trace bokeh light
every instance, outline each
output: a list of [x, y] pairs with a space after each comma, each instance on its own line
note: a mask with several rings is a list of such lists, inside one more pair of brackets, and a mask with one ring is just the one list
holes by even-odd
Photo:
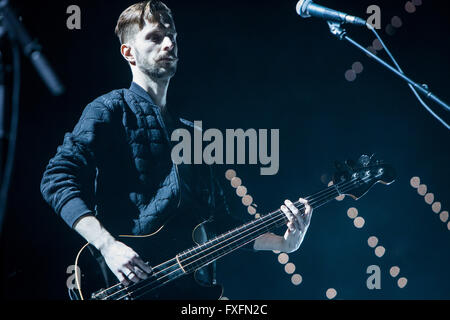
[[369, 247], [374, 248], [377, 246], [378, 242], [378, 238], [376, 236], [372, 236], [368, 238], [368, 243]]
[[326, 292], [326, 297], [331, 300], [332, 299], [334, 299], [336, 297], [337, 293], [337, 291], [333, 288], [329, 288]]
[[354, 219], [354, 223], [355, 227], [360, 229], [364, 227], [365, 222], [364, 218], [360, 217], [358, 217]]
[[400, 272], [400, 268], [398, 266], [394, 266], [390, 268], [390, 275], [395, 278], [396, 277], [398, 276]]
[[299, 274], [294, 274], [291, 278], [291, 280], [292, 284], [297, 285], [299, 285], [302, 281], [302, 276]]
[[280, 253], [278, 256], [278, 260], [280, 264], [286, 264], [289, 260], [289, 255], [285, 253]]
[[376, 246], [375, 253], [376, 256], [381, 258], [385, 253], [386, 250], [385, 249], [383, 246], [378, 246], [377, 248]]
[[352, 207], [347, 210], [347, 214], [349, 218], [354, 219], [358, 216], [358, 210], [356, 208]]
[[408, 282], [407, 278], [403, 277], [401, 278], [399, 278], [397, 282], [397, 283], [400, 288], [404, 288], [407, 284], [407, 280]]

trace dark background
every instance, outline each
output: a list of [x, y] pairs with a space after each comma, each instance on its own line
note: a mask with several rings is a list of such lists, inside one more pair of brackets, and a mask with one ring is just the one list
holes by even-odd
[[[169, 105], [191, 120], [203, 120], [205, 126], [219, 128], [280, 128], [280, 170], [276, 176], [259, 176], [259, 166], [227, 166], [237, 171], [262, 213], [278, 208], [284, 199], [295, 199], [322, 189], [331, 178], [334, 160], [356, 158], [363, 153], [374, 153], [397, 169], [398, 180], [389, 187], [378, 185], [357, 203], [348, 198], [316, 210], [301, 250], [289, 256], [304, 280], [299, 286], [294, 286], [273, 253], [235, 253], [219, 261], [218, 277], [230, 299], [326, 299], [325, 293], [328, 288], [337, 289], [337, 299], [450, 299], [450, 232], [447, 227], [410, 185], [410, 178], [417, 175], [442, 204], [442, 210], [449, 210], [450, 170], [449, 132], [423, 109], [406, 85], [349, 44], [332, 37], [324, 21], [300, 19], [295, 12], [295, 1], [166, 1], [174, 14], [178, 32], [180, 60], [178, 72], [171, 83], [168, 97]], [[33, 36], [43, 45], [43, 50], [68, 89], [62, 97], [51, 97], [28, 61], [23, 57], [20, 124], [15, 166], [1, 244], [2, 294], [7, 299], [67, 299], [66, 268], [71, 265], [83, 240], [52, 212], [40, 195], [39, 184], [45, 167], [62, 142], [64, 133], [72, 130], [86, 104], [98, 96], [111, 90], [130, 86], [131, 73], [119, 54], [119, 44], [113, 32], [118, 15], [133, 1], [14, 1], [12, 5], [23, 18], [23, 22]], [[414, 13], [405, 12], [405, 1], [324, 1], [320, 4], [365, 17], [368, 5], [375, 4], [381, 6], [382, 26], [380, 33], [408, 75], [420, 82], [426, 82], [439, 97], [449, 102], [450, 13], [444, 1], [424, 0]], [[81, 7], [81, 30], [68, 30], [66, 9], [71, 3]], [[381, 290], [368, 290], [366, 268], [377, 264], [381, 270]], [[366, 29], [348, 27], [349, 34], [367, 47], [375, 37]], [[382, 258], [377, 258], [367, 243], [367, 237], [376, 235], [387, 251]], [[365, 69], [354, 82], [346, 81], [344, 74], [355, 61], [360, 61]], [[366, 222], [363, 229], [356, 229], [346, 213], [354, 205]], [[389, 273], [390, 266], [400, 266], [400, 276], [408, 279], [407, 287], [400, 289]], [[399, 16], [404, 23], [392, 37], [384, 29], [393, 16]], [[235, 214], [250, 219], [244, 207]], [[439, 113], [450, 119], [435, 106]]]

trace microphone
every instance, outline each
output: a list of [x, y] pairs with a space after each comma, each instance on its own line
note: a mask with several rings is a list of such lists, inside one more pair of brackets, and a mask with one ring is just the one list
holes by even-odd
[[367, 25], [366, 21], [360, 18], [341, 12], [313, 3], [312, 0], [299, 0], [296, 6], [296, 11], [301, 17], [306, 18], [313, 16], [319, 18], [326, 20], [331, 21], [342, 23], [346, 23], [363, 26]]

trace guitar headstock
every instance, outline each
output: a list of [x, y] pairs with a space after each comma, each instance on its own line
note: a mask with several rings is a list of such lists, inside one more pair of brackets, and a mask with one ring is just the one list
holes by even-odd
[[333, 177], [333, 183], [338, 186], [340, 193], [350, 196], [356, 200], [360, 198], [367, 193], [372, 186], [377, 183], [388, 185], [394, 182], [396, 177], [395, 170], [389, 165], [380, 160], [376, 160], [374, 156], [362, 155], [357, 162], [350, 160], [348, 160], [343, 163], [339, 162], [334, 162], [337, 170]]

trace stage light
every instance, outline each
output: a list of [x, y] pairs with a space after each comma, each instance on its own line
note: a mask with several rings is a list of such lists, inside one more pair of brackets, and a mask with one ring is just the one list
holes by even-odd
[[378, 238], [374, 236], [372, 236], [368, 238], [368, 244], [371, 248], [375, 248], [377, 246], [378, 242]]
[[362, 71], [363, 73], [363, 66], [361, 62], [354, 62], [352, 66], [352, 70], [357, 74], [361, 73]]
[[284, 268], [286, 273], [289, 274], [293, 274], [295, 272], [296, 266], [292, 263], [287, 263]]
[[250, 206], [252, 204], [253, 200], [253, 198], [249, 195], [245, 195], [242, 199], [242, 203], [246, 206]]
[[372, 42], [372, 46], [375, 50], [379, 51], [383, 49], [383, 47], [381, 43], [378, 39], [376, 39]]
[[381, 258], [385, 253], [386, 250], [385, 249], [383, 246], [378, 246], [377, 248], [376, 246], [375, 253], [376, 256]]
[[350, 82], [354, 81], [356, 79], [356, 75], [355, 71], [351, 70], [347, 70], [345, 73], [345, 79]]
[[298, 285], [302, 282], [302, 278], [300, 274], [295, 274], [291, 277], [291, 281], [293, 285]]
[[332, 299], [334, 299], [336, 297], [337, 293], [337, 291], [333, 288], [329, 288], [326, 292], [326, 297], [331, 300]]
[[411, 177], [410, 183], [412, 187], [417, 189], [420, 185], [420, 178], [418, 177], [413, 177], [412, 179]]
[[355, 227], [361, 229], [359, 228], [363, 228], [363, 227], [365, 223], [365, 222], [364, 218], [360, 217], [356, 217], [358, 218], [355, 218], [354, 223]]
[[407, 282], [407, 278], [403, 277], [401, 278], [399, 278], [397, 282], [397, 283], [400, 288], [404, 288], [406, 286]]
[[402, 21], [399, 16], [394, 16], [391, 20], [391, 24], [396, 28], [400, 28], [402, 25]]
[[433, 203], [434, 199], [434, 195], [433, 193], [429, 193], [425, 195], [425, 202], [430, 205]]
[[246, 187], [241, 185], [242, 186], [237, 187], [236, 192], [237, 195], [241, 197], [244, 197], [247, 193], [247, 189]]
[[427, 186], [425, 184], [421, 184], [417, 189], [418, 194], [422, 196], [426, 196], [425, 195], [427, 191]]
[[252, 206], [248, 206], [247, 210], [250, 215], [252, 215], [256, 214], [256, 209]]
[[416, 10], [416, 8], [414, 4], [410, 1], [406, 2], [405, 6], [405, 10], [409, 13], [414, 13]]
[[371, 52], [371, 53], [375, 55], [377, 54], [377, 50], [372, 46], [370, 46], [366, 48], [367, 50]]
[[231, 181], [236, 175], [236, 172], [234, 170], [230, 169], [226, 171], [225, 174], [226, 179]]
[[445, 223], [447, 222], [449, 218], [449, 214], [448, 211], [444, 211], [442, 212], [441, 212], [440, 216], [440, 220]]
[[441, 203], [439, 202], [434, 202], [432, 205], [432, 209], [435, 214], [436, 212], [436, 214], [440, 212], [441, 208]]
[[255, 214], [255, 219], [259, 219], [260, 218], [260, 214], [258, 213]]
[[237, 177], [233, 177], [231, 180], [231, 185], [235, 188], [239, 187], [242, 183], [241, 179]]
[[358, 210], [356, 208], [352, 207], [347, 210], [347, 214], [349, 218], [354, 219], [358, 216]]
[[400, 268], [398, 266], [394, 266], [390, 268], [390, 275], [394, 278], [398, 276], [400, 272]]
[[289, 255], [285, 253], [280, 253], [278, 256], [278, 260], [280, 264], [286, 264], [289, 260]]

